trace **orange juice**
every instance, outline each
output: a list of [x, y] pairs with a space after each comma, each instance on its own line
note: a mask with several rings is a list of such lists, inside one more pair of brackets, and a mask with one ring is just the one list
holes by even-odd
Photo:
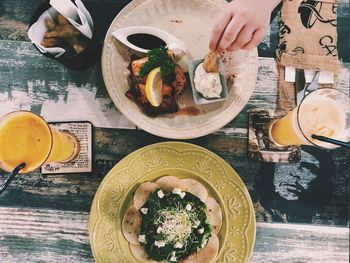
[[332, 98], [318, 95], [303, 101], [300, 106], [295, 109], [279, 120], [272, 124], [270, 131], [270, 136], [277, 144], [284, 145], [288, 145], [315, 144], [323, 147], [330, 148], [334, 147], [333, 145], [313, 139], [310, 135], [314, 134], [336, 139], [341, 139], [345, 129], [346, 123], [346, 113], [343, 107], [343, 105]]
[[0, 119], [0, 168], [10, 172], [21, 163], [25, 163], [25, 167], [19, 172], [25, 173], [38, 168], [45, 163], [62, 162], [68, 162], [74, 159], [79, 152], [79, 143], [75, 137], [68, 133], [59, 131], [47, 124], [43, 118], [29, 111], [18, 111], [7, 114]]
[[285, 116], [271, 125], [270, 136], [276, 144], [283, 145], [300, 145], [304, 143], [305, 142], [301, 136], [300, 135], [297, 129], [294, 129], [293, 123], [294, 123], [295, 114], [298, 113], [294, 110], [290, 112]]
[[26, 164], [21, 173], [27, 172], [35, 169], [41, 166], [46, 160], [49, 155], [51, 149], [52, 141], [51, 131], [47, 123], [40, 117], [30, 112], [22, 111], [20, 112], [16, 112], [10, 113], [0, 120], [0, 167], [7, 171], [11, 171], [22, 162]]
[[73, 160], [79, 152], [79, 145], [75, 136], [69, 133], [60, 131], [52, 127], [51, 128], [53, 139], [53, 143], [52, 147], [51, 152], [46, 162], [46, 163], [59, 162], [67, 162]]

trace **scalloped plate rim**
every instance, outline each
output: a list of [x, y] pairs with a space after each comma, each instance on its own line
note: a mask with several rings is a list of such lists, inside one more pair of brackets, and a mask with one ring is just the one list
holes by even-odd
[[[89, 235], [90, 245], [96, 262], [101, 262], [95, 249], [94, 238], [96, 233], [95, 228], [98, 222], [102, 220], [103, 216], [98, 216], [95, 222], [91, 222], [91, 213], [98, 213], [97, 206], [98, 199], [102, 188], [103, 190], [103, 184], [108, 181], [111, 177], [115, 176], [115, 172], [119, 170], [119, 166], [125, 166], [122, 169], [129, 167], [135, 157], [158, 147], [169, 147], [181, 152], [196, 150], [200, 150], [214, 159], [223, 166], [227, 174], [233, 174], [235, 183], [239, 185], [240, 190], [242, 190], [248, 202], [249, 212], [249, 221], [244, 230], [244, 235], [247, 240], [247, 251], [245, 259], [247, 263], [251, 257], [254, 246], [256, 234], [256, 224], [254, 208], [248, 191], [240, 177], [235, 171], [224, 159], [212, 152], [200, 146], [189, 143], [181, 142], [162, 142], [149, 145], [141, 148], [131, 153], [119, 162], [110, 170], [102, 181], [98, 189], [95, 194], [91, 207], [89, 223]], [[138, 183], [143, 183], [138, 181], [146, 176], [143, 175], [135, 182], [130, 183], [130, 187], [134, 186]], [[226, 204], [225, 206], [223, 201], [221, 205], [223, 207], [225, 216], [227, 217]], [[223, 252], [223, 244], [221, 244], [218, 256], [219, 258]], [[210, 181], [210, 179], [203, 179], [209, 183], [210, 187], [216, 190]], [[225, 234], [224, 240], [227, 240], [228, 233]], [[227, 232], [230, 225], [231, 224], [227, 223]], [[129, 199], [125, 195], [122, 199]], [[223, 200], [223, 195], [219, 197]], [[201, 177], [198, 173], [195, 175]], [[195, 172], [191, 171], [190, 172], [195, 174]], [[184, 149], [180, 147], [186, 147]], [[177, 167], [171, 167], [175, 169]], [[250, 238], [248, 236], [250, 232]]]

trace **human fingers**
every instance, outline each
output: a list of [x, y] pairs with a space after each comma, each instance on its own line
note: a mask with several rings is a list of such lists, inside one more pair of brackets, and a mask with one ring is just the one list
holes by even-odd
[[257, 46], [261, 43], [264, 38], [265, 34], [265, 30], [261, 28], [259, 28], [254, 32], [252, 37], [250, 41], [243, 46], [242, 49], [249, 50], [256, 47]]
[[244, 26], [245, 22], [246, 21], [239, 16], [234, 16], [229, 23], [226, 28], [218, 44], [217, 48], [217, 52], [221, 52], [227, 49], [231, 44], [235, 42], [240, 32]]
[[238, 34], [235, 40], [231, 45], [226, 48], [227, 51], [233, 51], [241, 48], [246, 44], [251, 41], [253, 33], [255, 29], [255, 28], [249, 25], [245, 25]]
[[214, 26], [212, 30], [210, 40], [209, 42], [209, 46], [210, 50], [215, 51], [216, 51], [218, 44], [222, 35], [225, 30], [226, 27], [229, 23], [231, 19], [232, 15], [230, 12], [223, 12], [219, 17]]

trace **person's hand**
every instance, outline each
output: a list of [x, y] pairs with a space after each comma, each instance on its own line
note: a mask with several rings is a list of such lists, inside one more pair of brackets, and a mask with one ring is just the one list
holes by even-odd
[[256, 47], [263, 39], [269, 25], [271, 13], [280, 1], [281, 0], [234, 0], [228, 4], [227, 8], [222, 12], [214, 25], [211, 35], [209, 47], [211, 51], [221, 52], [225, 50], [229, 51], [233, 51], [237, 49], [250, 49]]

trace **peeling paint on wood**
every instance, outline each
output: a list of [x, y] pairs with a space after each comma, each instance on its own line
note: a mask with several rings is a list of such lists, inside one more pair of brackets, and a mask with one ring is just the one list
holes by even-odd
[[[34, 111], [50, 121], [67, 120], [91, 120], [96, 126], [94, 133], [94, 172], [88, 174], [42, 175], [37, 171], [16, 177], [8, 189], [0, 197], [0, 262], [93, 262], [87, 232], [89, 212], [93, 197], [100, 183], [109, 170], [120, 160], [133, 151], [150, 144], [167, 140], [141, 131], [120, 114], [110, 99], [103, 83], [99, 65], [87, 70], [79, 72], [66, 69], [61, 64], [44, 57], [29, 43], [26, 34], [26, 27], [35, 9], [39, 4], [40, 0], [1, 0], [0, 8], [0, 115], [13, 110], [24, 109]], [[343, 149], [321, 154], [326, 163], [320, 163], [318, 154], [303, 146], [303, 155], [311, 170], [318, 170], [317, 175], [310, 175], [311, 181], [301, 177], [302, 171], [290, 177], [295, 167], [255, 162], [247, 158], [247, 112], [254, 107], [273, 108], [276, 101], [276, 68], [273, 58], [260, 58], [257, 85], [247, 105], [235, 120], [217, 132], [188, 142], [207, 148], [225, 159], [238, 173], [246, 185], [253, 200], [256, 216], [258, 222], [256, 244], [251, 262], [348, 262], [349, 250], [349, 229], [335, 226], [349, 226], [348, 215], [348, 186], [350, 170], [350, 152]], [[84, 0], [96, 16], [96, 24], [101, 42], [111, 21], [128, 0]], [[349, 2], [341, 0], [338, 19], [339, 29], [343, 32], [339, 36], [340, 54], [346, 62], [350, 62], [349, 13]], [[274, 18], [271, 30], [259, 48], [259, 55], [273, 56], [277, 43], [278, 19]], [[349, 95], [350, 82], [350, 63], [344, 63], [338, 86]], [[295, 191], [286, 195], [290, 200], [281, 198], [277, 193], [287, 190], [279, 188], [287, 183]], [[6, 178], [7, 174], [0, 170], [0, 183]], [[262, 222], [288, 222], [288, 224], [264, 223]], [[299, 200], [294, 200], [296, 192]], [[310, 223], [303, 225], [292, 223]], [[331, 170], [328, 174], [327, 164]], [[319, 226], [325, 224], [333, 227]], [[326, 174], [318, 171], [325, 170]]]
[[[109, 97], [101, 76], [100, 68], [96, 66], [84, 71], [72, 71], [67, 69], [59, 63], [43, 56], [30, 43], [18, 41], [0, 41], [0, 52], [0, 101], [1, 105], [0, 110], [1, 115], [9, 111], [21, 109], [34, 111], [50, 121], [71, 120], [91, 120], [96, 127], [117, 128], [127, 128], [134, 129], [135, 125], [126, 120], [118, 111]], [[271, 58], [259, 58], [259, 72], [256, 87], [247, 105], [237, 117], [225, 127], [245, 128], [247, 124], [247, 112], [253, 108], [270, 108], [276, 105], [277, 90], [276, 85], [276, 70], [275, 61]], [[349, 94], [350, 63], [345, 63], [339, 78], [339, 88]], [[57, 117], [58, 110], [62, 115]]]
[[[75, 212], [47, 209], [5, 208], [0, 207], [0, 225], [4, 227], [0, 228], [0, 259], [5, 262], [94, 262], [89, 244], [88, 229], [89, 214], [85, 212]], [[319, 226], [310, 226], [290, 224], [274, 224], [258, 223], [257, 228], [257, 233], [253, 255], [251, 259], [251, 263], [270, 262], [340, 262], [348, 262], [349, 229]]]

